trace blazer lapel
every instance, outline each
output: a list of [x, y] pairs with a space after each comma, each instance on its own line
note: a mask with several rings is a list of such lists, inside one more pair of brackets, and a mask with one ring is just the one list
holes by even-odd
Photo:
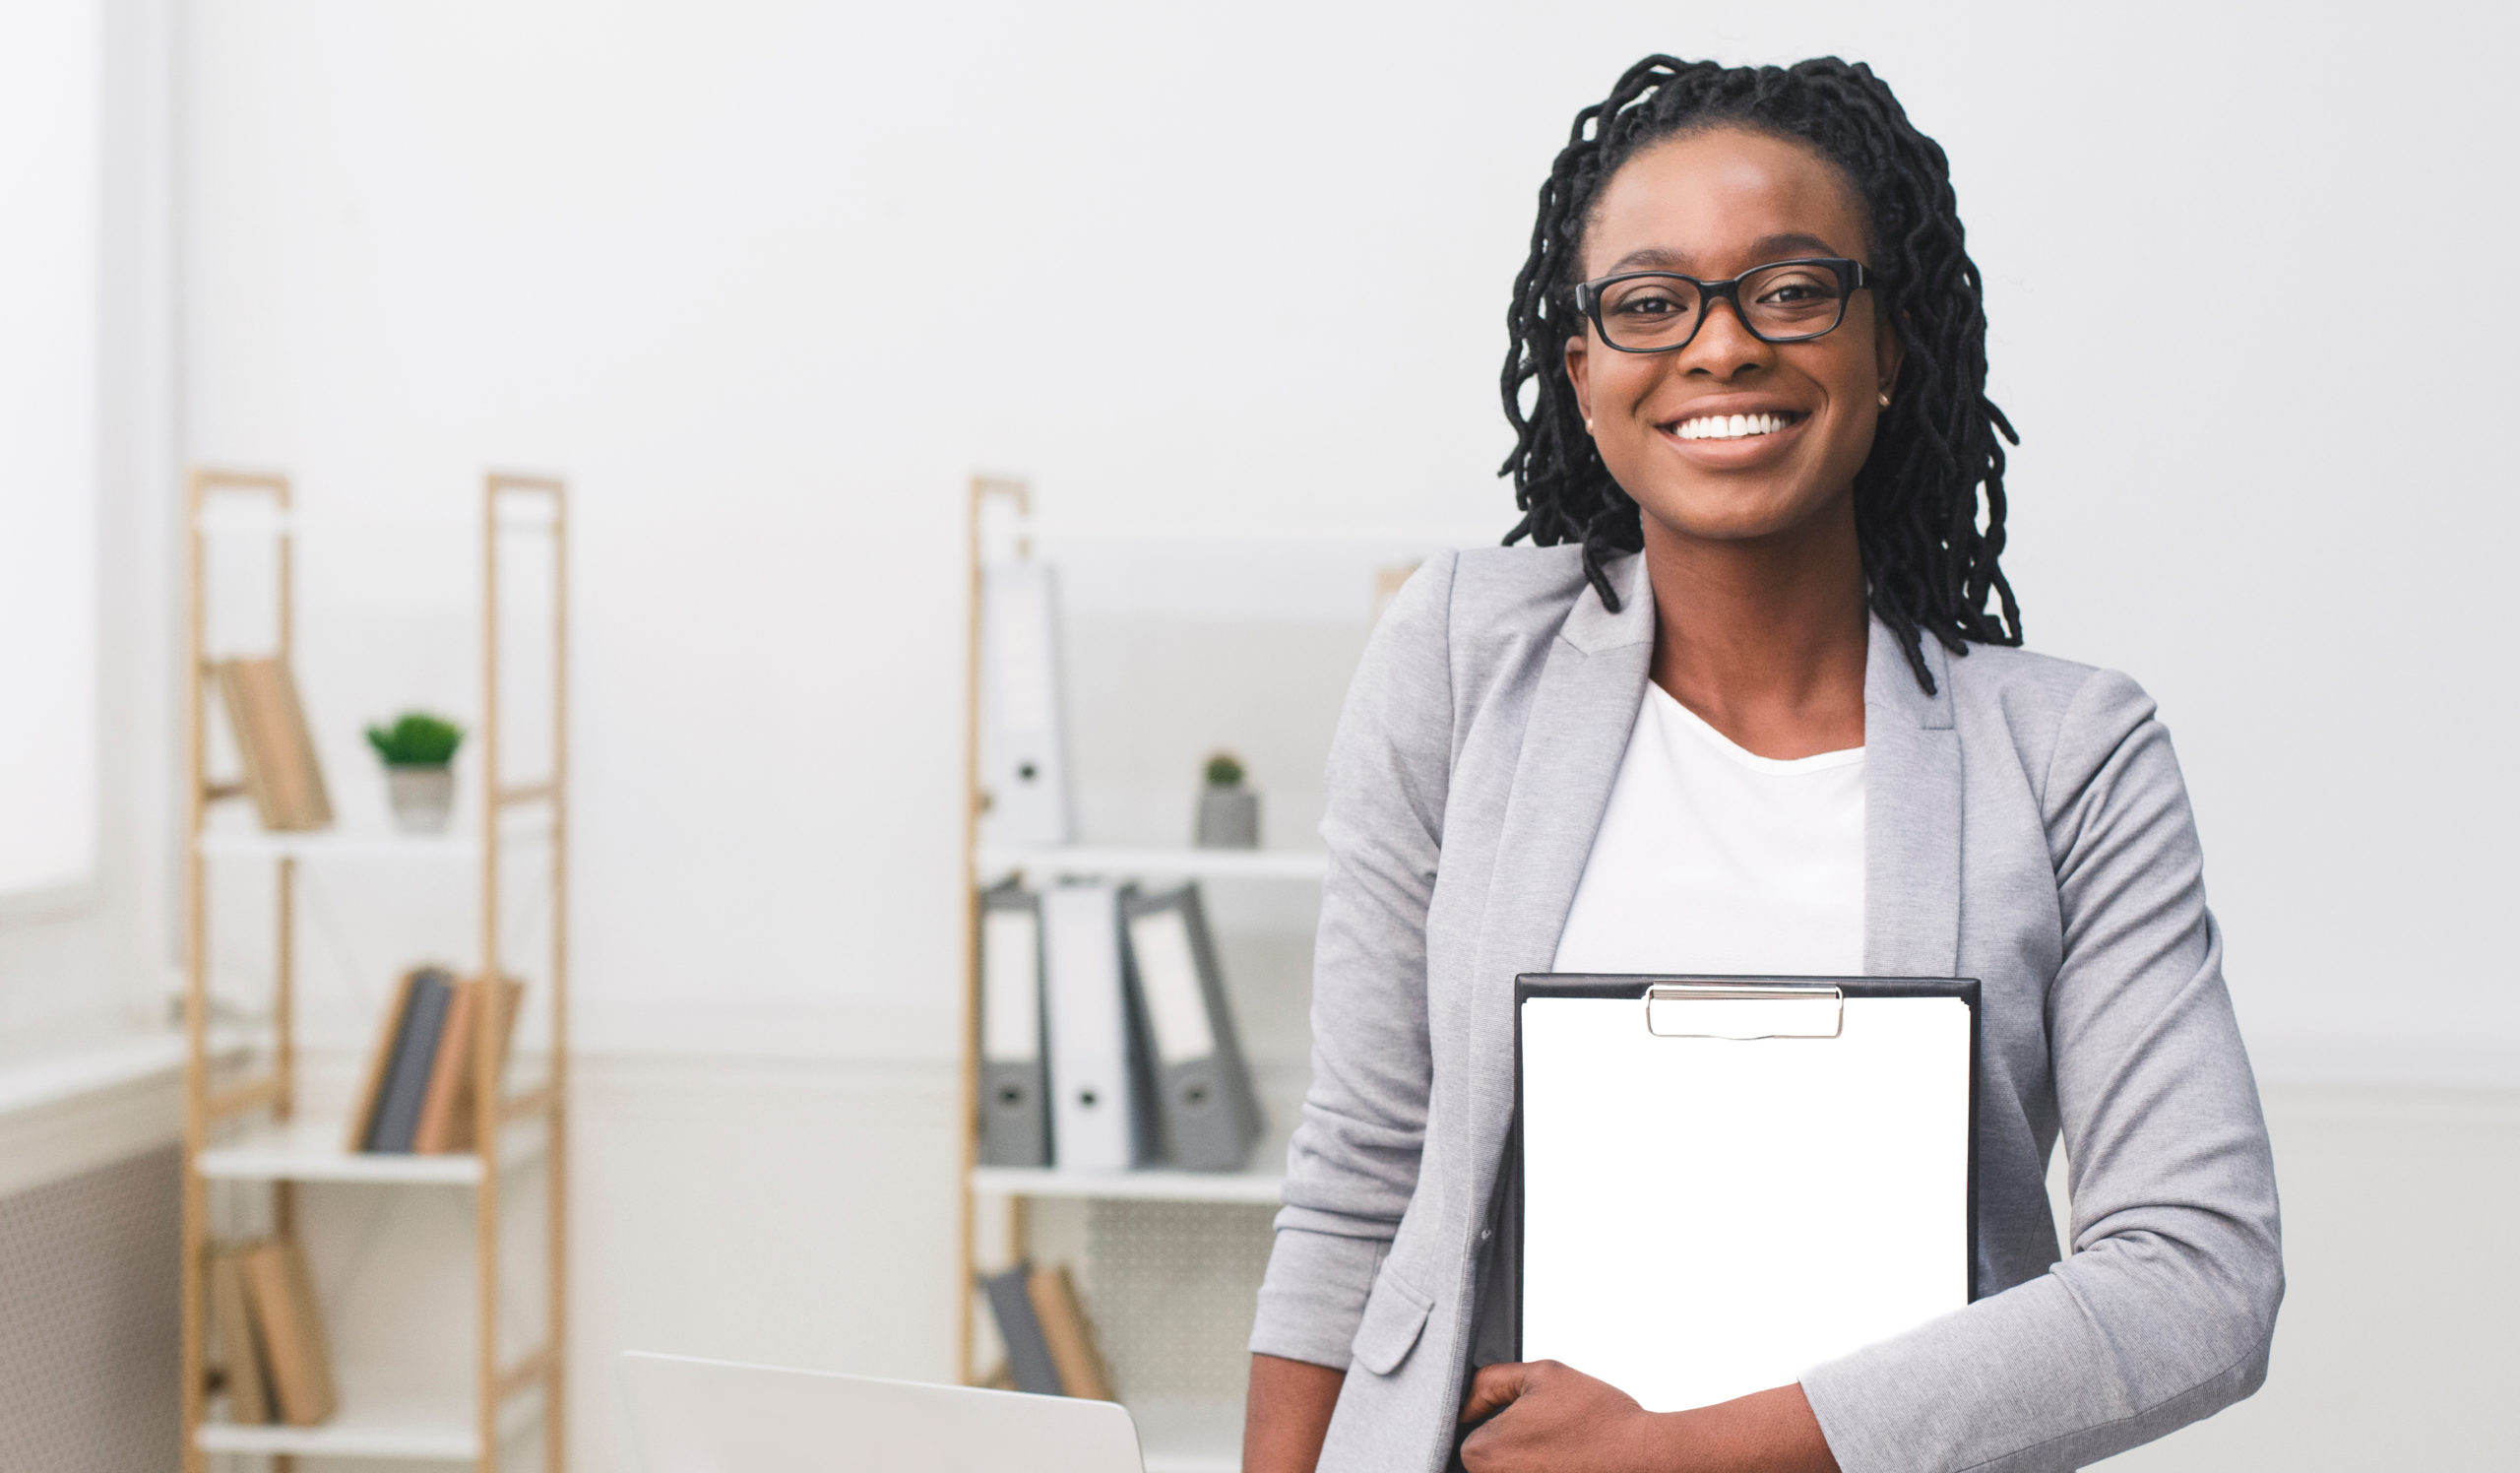
[[1919, 685], [1895, 634], [1876, 619], [1870, 625], [1865, 682], [1865, 969], [1874, 976], [1950, 977], [1958, 968], [1963, 792], [1961, 746], [1954, 721], [1948, 657], [1929, 634], [1922, 645], [1938, 690], [1929, 696]]
[[1645, 694], [1654, 644], [1654, 606], [1642, 556], [1633, 554], [1605, 570], [1621, 595], [1621, 610], [1611, 614], [1589, 590], [1582, 592], [1547, 655], [1531, 706], [1498, 839], [1467, 1006], [1474, 1060], [1473, 1160], [1480, 1163], [1481, 1198], [1513, 1109], [1512, 980], [1519, 974], [1548, 970]]
[[1613, 615], [1588, 591], [1580, 597], [1548, 654], [1533, 700], [1497, 844], [1497, 865], [1481, 938], [1482, 990], [1519, 972], [1546, 970], [1552, 958], [1645, 693], [1654, 642], [1654, 608], [1641, 555], [1632, 554], [1606, 571], [1622, 592], [1622, 609]]

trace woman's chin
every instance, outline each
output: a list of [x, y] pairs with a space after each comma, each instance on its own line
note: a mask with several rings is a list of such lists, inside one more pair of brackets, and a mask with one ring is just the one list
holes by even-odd
[[1800, 486], [1745, 485], [1730, 480], [1713, 486], [1696, 486], [1641, 500], [1649, 543], [1658, 528], [1670, 539], [1692, 543], [1750, 543], [1793, 534], [1824, 519], [1837, 498], [1814, 494]]

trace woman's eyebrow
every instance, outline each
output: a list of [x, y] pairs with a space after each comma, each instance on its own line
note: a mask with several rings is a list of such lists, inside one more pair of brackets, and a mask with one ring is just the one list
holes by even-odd
[[[1748, 253], [1753, 265], [1797, 256], [1834, 256], [1838, 254], [1831, 244], [1817, 236], [1790, 232], [1767, 235], [1753, 242]], [[1688, 252], [1661, 246], [1647, 246], [1627, 253], [1611, 265], [1609, 274], [1633, 270], [1665, 270], [1688, 273], [1692, 259]]]
[[1799, 233], [1784, 233], [1763, 237], [1753, 245], [1752, 253], [1764, 260], [1774, 260], [1796, 255], [1835, 256], [1839, 254], [1830, 243], [1816, 236]]
[[1685, 271], [1691, 260], [1686, 252], [1651, 246], [1632, 251], [1611, 264], [1612, 273], [1630, 270], [1663, 270]]

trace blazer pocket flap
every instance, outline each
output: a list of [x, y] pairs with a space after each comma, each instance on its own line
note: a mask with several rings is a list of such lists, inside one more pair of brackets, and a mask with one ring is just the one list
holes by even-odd
[[1420, 1335], [1431, 1309], [1431, 1301], [1422, 1298], [1387, 1271], [1378, 1274], [1351, 1348], [1356, 1362], [1375, 1375], [1388, 1376], [1408, 1357]]

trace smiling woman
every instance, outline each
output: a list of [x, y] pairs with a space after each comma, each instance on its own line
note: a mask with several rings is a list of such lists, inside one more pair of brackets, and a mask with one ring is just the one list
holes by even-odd
[[[1859, 341], [1778, 358], [1789, 369], [1834, 362], [1848, 370], [1833, 471], [1853, 470], [1853, 502], [1873, 610], [1910, 646], [1910, 666], [1924, 677], [1916, 640], [1926, 629], [1955, 654], [1968, 642], [2019, 644], [2021, 614], [1997, 563], [2004, 542], [2003, 441], [2017, 437], [1985, 393], [1984, 321], [1979, 270], [1969, 257], [1942, 149], [1911, 126], [1892, 94], [1862, 66], [1823, 59], [1788, 69], [1736, 69], [1651, 57], [1630, 70], [1604, 103], [1582, 111], [1544, 188], [1530, 254], [1517, 281], [1502, 393], [1518, 441], [1508, 464], [1525, 517], [1512, 536], [1583, 545], [1588, 577], [1610, 598], [1600, 569], [1607, 557], [1644, 546], [1636, 486], [1618, 475], [1591, 430], [1588, 378], [1586, 271], [1705, 270], [1687, 251], [1730, 248], [1753, 266], [1788, 256], [1856, 254], [1856, 273], [1838, 284], [1840, 310], [1858, 319]], [[1761, 328], [1753, 294], [1732, 297], [1734, 325], [1780, 346], [1788, 335]], [[1825, 235], [1785, 226], [1763, 234], [1760, 220], [1826, 222]], [[1910, 343], [1918, 355], [1906, 393], [1891, 393]], [[1702, 170], [1712, 133], [1729, 169]], [[1606, 345], [1618, 348], [1617, 326], [1593, 323]], [[1611, 367], [1620, 382], [1655, 376]], [[1861, 393], [1866, 356], [1878, 381]]]
[[[1521, 519], [1499, 547], [1430, 561], [1392, 604], [1358, 672], [1331, 759], [1323, 832], [1332, 854], [1316, 955], [1313, 1074], [1254, 1331], [1245, 1469], [1517, 1473], [2072, 1469], [2160, 1436], [2252, 1392], [2262, 1379], [2283, 1280], [2271, 1153], [2227, 993], [2182, 779], [2149, 698], [2126, 676], [2020, 652], [2020, 615], [2001, 569], [2005, 418], [1985, 398], [1984, 315], [1943, 157], [1867, 69], [1829, 59], [1752, 70], [1652, 57], [1580, 117], [1550, 175], [1515, 296], [1503, 388]], [[1976, 978], [1981, 990], [1969, 1307], [1802, 1371], [1798, 1379], [1715, 1405], [1654, 1412], [1579, 1367], [1522, 1360], [1512, 999], [1518, 974]], [[2060, 1139], [2071, 1164], [2072, 1252], [2061, 1257], [2044, 1181]]]

